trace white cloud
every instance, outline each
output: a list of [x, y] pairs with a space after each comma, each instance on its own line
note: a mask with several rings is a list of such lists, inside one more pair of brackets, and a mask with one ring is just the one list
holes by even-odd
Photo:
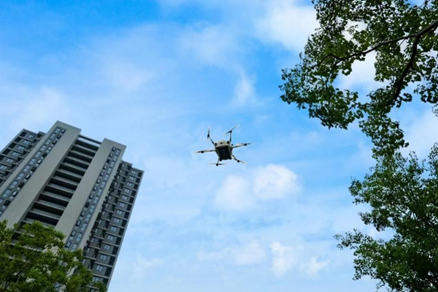
[[297, 1], [277, 0], [279, 1], [269, 1], [266, 10], [266, 14], [260, 20], [256, 22], [256, 33], [260, 39], [270, 42], [276, 42], [281, 43], [287, 49], [297, 52], [302, 51], [309, 35], [314, 32], [318, 25], [314, 8], [310, 6], [299, 5]]
[[430, 109], [423, 112], [422, 114], [414, 116], [410, 122], [405, 128], [406, 132], [406, 141], [408, 141], [410, 145], [405, 152], [411, 151], [415, 151], [417, 155], [421, 158], [425, 158], [430, 152], [431, 147], [438, 141], [438, 118]]
[[237, 264], [240, 265], [250, 265], [262, 262], [265, 258], [266, 254], [265, 255], [265, 251], [261, 245], [256, 241], [253, 241], [248, 244], [236, 252], [236, 256], [235, 259]]
[[254, 184], [253, 188], [255, 194], [259, 199], [264, 200], [276, 199], [284, 197], [289, 192], [297, 193], [300, 189], [297, 175], [284, 166], [278, 165], [269, 165], [264, 168], [256, 168], [254, 175]]
[[376, 53], [372, 52], [365, 57], [367, 58], [363, 61], [355, 61], [352, 66], [352, 71], [350, 75], [347, 76], [341, 75], [339, 87], [342, 89], [358, 90], [354, 87], [360, 87], [367, 92], [376, 89], [377, 85], [381, 86], [381, 82], [380, 84], [374, 80], [375, 74], [375, 69], [374, 65], [376, 61]]
[[284, 275], [287, 271], [291, 269], [296, 262], [296, 255], [294, 254], [294, 250], [290, 247], [284, 246], [278, 242], [273, 242], [270, 246], [273, 256], [273, 260], [272, 271], [276, 276], [280, 276]]
[[55, 88], [51, 87], [43, 86], [33, 92], [28, 92], [29, 96], [28, 98], [20, 98], [12, 102], [13, 111], [15, 112], [12, 122], [9, 121], [13, 131], [18, 132], [18, 130], [23, 128], [40, 129], [48, 129], [56, 120], [67, 121], [71, 114], [70, 109], [72, 105], [66, 101], [64, 94]]
[[248, 209], [254, 206], [257, 202], [284, 198], [287, 194], [297, 194], [301, 188], [297, 175], [292, 171], [286, 167], [281, 165], [269, 165], [265, 167], [259, 167], [254, 170], [244, 174], [235, 174], [227, 176], [224, 182], [217, 192], [215, 200], [215, 205], [220, 208], [225, 210], [240, 211]]
[[215, 26], [201, 26], [186, 30], [179, 40], [182, 49], [194, 59], [202, 62], [203, 64], [216, 66], [222, 68], [234, 67], [236, 59], [235, 56], [240, 50], [237, 40], [238, 40], [237, 36], [230, 31], [224, 26], [217, 25]]
[[255, 79], [254, 77], [249, 77], [244, 73], [243, 72], [239, 74], [239, 79], [237, 83], [234, 88], [234, 97], [232, 101], [232, 105], [238, 107], [256, 103], [257, 101], [255, 97], [255, 91], [254, 87]]
[[244, 266], [257, 264], [262, 262], [266, 259], [266, 254], [265, 250], [258, 241], [253, 240], [248, 243], [242, 246], [236, 247], [228, 247], [218, 251], [209, 252], [203, 251], [198, 252], [197, 257], [199, 261], [231, 261], [238, 265], [244, 265]]
[[132, 277], [135, 279], [140, 279], [145, 276], [145, 275], [148, 271], [148, 270], [164, 265], [164, 261], [161, 259], [155, 258], [151, 259], [147, 259], [138, 254], [134, 263], [133, 264], [133, 270]]
[[290, 270], [294, 268], [303, 273], [311, 277], [316, 276], [318, 273], [320, 271], [327, 267], [330, 263], [329, 259], [323, 260], [318, 260], [318, 256], [311, 255], [312, 251], [311, 248], [304, 247], [303, 245], [295, 245], [289, 246], [283, 245], [278, 242], [273, 242], [270, 246], [273, 258], [272, 267], [272, 271], [275, 276], [280, 277], [286, 274]]
[[330, 261], [328, 260], [324, 260], [318, 261], [318, 259], [316, 257], [312, 257], [309, 262], [306, 269], [306, 273], [309, 275], [315, 275], [321, 270], [328, 266], [330, 263]]
[[247, 209], [253, 206], [255, 202], [254, 198], [251, 193], [251, 186], [250, 181], [246, 178], [240, 175], [233, 175], [227, 177], [221, 187], [218, 191], [215, 200], [215, 205], [219, 207], [224, 209], [238, 211]]

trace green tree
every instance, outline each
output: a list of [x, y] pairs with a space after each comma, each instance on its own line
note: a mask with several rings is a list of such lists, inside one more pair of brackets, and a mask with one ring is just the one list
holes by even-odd
[[[373, 156], [377, 162], [376, 167], [362, 181], [353, 180], [350, 190], [357, 204], [369, 204], [371, 211], [360, 214], [364, 224], [372, 225], [379, 231], [387, 230], [391, 236], [389, 240], [375, 239], [357, 229], [344, 235], [336, 235], [340, 248], [353, 248], [355, 256], [355, 280], [367, 275], [380, 281], [379, 287], [385, 286], [395, 291], [438, 291], [438, 146], [433, 147], [427, 164], [418, 161], [414, 154], [405, 159], [399, 152], [401, 147], [408, 146], [398, 121], [391, 118], [391, 112], [416, 98], [437, 108], [438, 100], [438, 37], [436, 33], [438, 26], [438, 0], [415, 1], [397, 0], [313, 0], [320, 27], [309, 38], [298, 64], [291, 69], [283, 69], [282, 99], [286, 102], [296, 104], [299, 109], [307, 110], [310, 117], [319, 119], [323, 126], [347, 129], [351, 123], [356, 122], [373, 143]], [[375, 79], [379, 85], [377, 89], [363, 94], [348, 88], [339, 88], [338, 77], [350, 75], [353, 63], [364, 61], [369, 54], [375, 54]]]
[[[438, 1], [424, 0], [421, 5], [412, 5], [412, 1], [402, 0], [313, 0], [320, 26], [310, 37], [300, 57], [300, 62], [292, 69], [284, 69], [282, 77], [285, 82], [280, 88], [285, 92], [280, 98], [289, 103], [295, 103], [299, 109], [307, 109], [310, 116], [320, 119], [324, 126], [346, 129], [356, 119], [364, 133], [371, 138], [375, 146], [374, 151], [377, 155], [391, 154], [400, 147], [406, 145], [399, 122], [391, 119], [390, 112], [417, 96], [424, 102], [436, 105], [438, 101], [438, 68], [437, 63], [438, 37], [435, 31], [438, 26]], [[358, 92], [336, 86], [339, 76], [351, 74], [352, 64], [357, 61], [364, 61], [366, 56], [373, 52], [376, 54], [374, 79], [382, 84], [379, 88], [360, 97]], [[407, 85], [414, 86], [413, 92]]]
[[355, 251], [355, 280], [367, 275], [380, 280], [379, 286], [385, 285], [395, 291], [420, 291], [427, 292], [438, 291], [438, 146], [434, 145], [427, 163], [418, 161], [413, 153], [409, 158], [405, 158], [398, 152], [393, 156], [378, 159], [377, 164], [371, 175], [366, 175], [364, 181], [354, 180], [350, 188], [356, 204], [369, 204], [372, 210], [359, 214], [365, 224], [372, 225], [379, 231], [390, 229], [394, 235], [388, 240], [376, 239], [357, 230], [342, 235], [337, 235], [340, 248], [349, 248]]
[[[7, 222], [3, 220], [0, 224], [0, 291], [34, 292], [35, 291], [47, 292], [56, 291], [55, 286], [64, 284], [66, 292], [81, 291], [89, 291], [88, 285], [95, 285], [92, 282], [92, 273], [81, 263], [82, 255], [82, 250], [70, 251], [64, 249], [63, 234], [55, 229], [45, 226], [37, 221], [31, 224], [27, 224], [21, 227], [17, 225], [12, 228], [7, 228]], [[106, 290], [103, 284], [98, 284], [95, 289], [101, 292]]]

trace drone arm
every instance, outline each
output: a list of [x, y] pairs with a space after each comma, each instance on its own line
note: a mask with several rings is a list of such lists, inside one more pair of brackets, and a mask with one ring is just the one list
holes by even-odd
[[238, 143], [232, 146], [234, 150], [234, 148], [235, 148], [247, 146], [251, 144], [252, 143]]
[[195, 151], [195, 153], [199, 153], [202, 154], [208, 152], [217, 152], [215, 150], [211, 149], [207, 149], [205, 150]]

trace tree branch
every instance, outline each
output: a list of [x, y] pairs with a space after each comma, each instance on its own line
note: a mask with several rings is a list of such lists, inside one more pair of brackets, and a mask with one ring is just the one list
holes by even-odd
[[435, 21], [427, 27], [417, 33], [404, 36], [394, 39], [382, 42], [366, 50], [358, 52], [353, 53], [349, 55], [342, 57], [330, 53], [326, 55], [315, 65], [312, 68], [320, 66], [327, 58], [331, 57], [337, 60], [336, 65], [343, 61], [347, 60], [353, 57], [362, 56], [366, 55], [371, 52], [374, 51], [383, 46], [403, 40], [408, 39], [415, 37], [416, 41], [414, 43], [416, 48], [417, 44], [418, 46], [419, 41], [424, 34], [430, 31], [435, 29], [438, 25], [438, 21]]
[[431, 31], [434, 31], [438, 26], [438, 20], [437, 20], [416, 34], [414, 40], [410, 58], [404, 69], [400, 78], [396, 81], [394, 85], [396, 86], [394, 94], [394, 101], [400, 94], [403, 86], [403, 82], [412, 66], [413, 66], [418, 49], [418, 45], [423, 35]]

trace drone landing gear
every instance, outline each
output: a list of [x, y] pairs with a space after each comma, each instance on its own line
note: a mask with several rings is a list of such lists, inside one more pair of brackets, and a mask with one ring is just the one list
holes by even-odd
[[238, 159], [233, 155], [232, 154], [232, 158], [238, 163], [247, 163], [243, 161]]
[[219, 162], [215, 163], [209, 163], [212, 165], [220, 166], [221, 165], [225, 165], [225, 163], [222, 163]]

